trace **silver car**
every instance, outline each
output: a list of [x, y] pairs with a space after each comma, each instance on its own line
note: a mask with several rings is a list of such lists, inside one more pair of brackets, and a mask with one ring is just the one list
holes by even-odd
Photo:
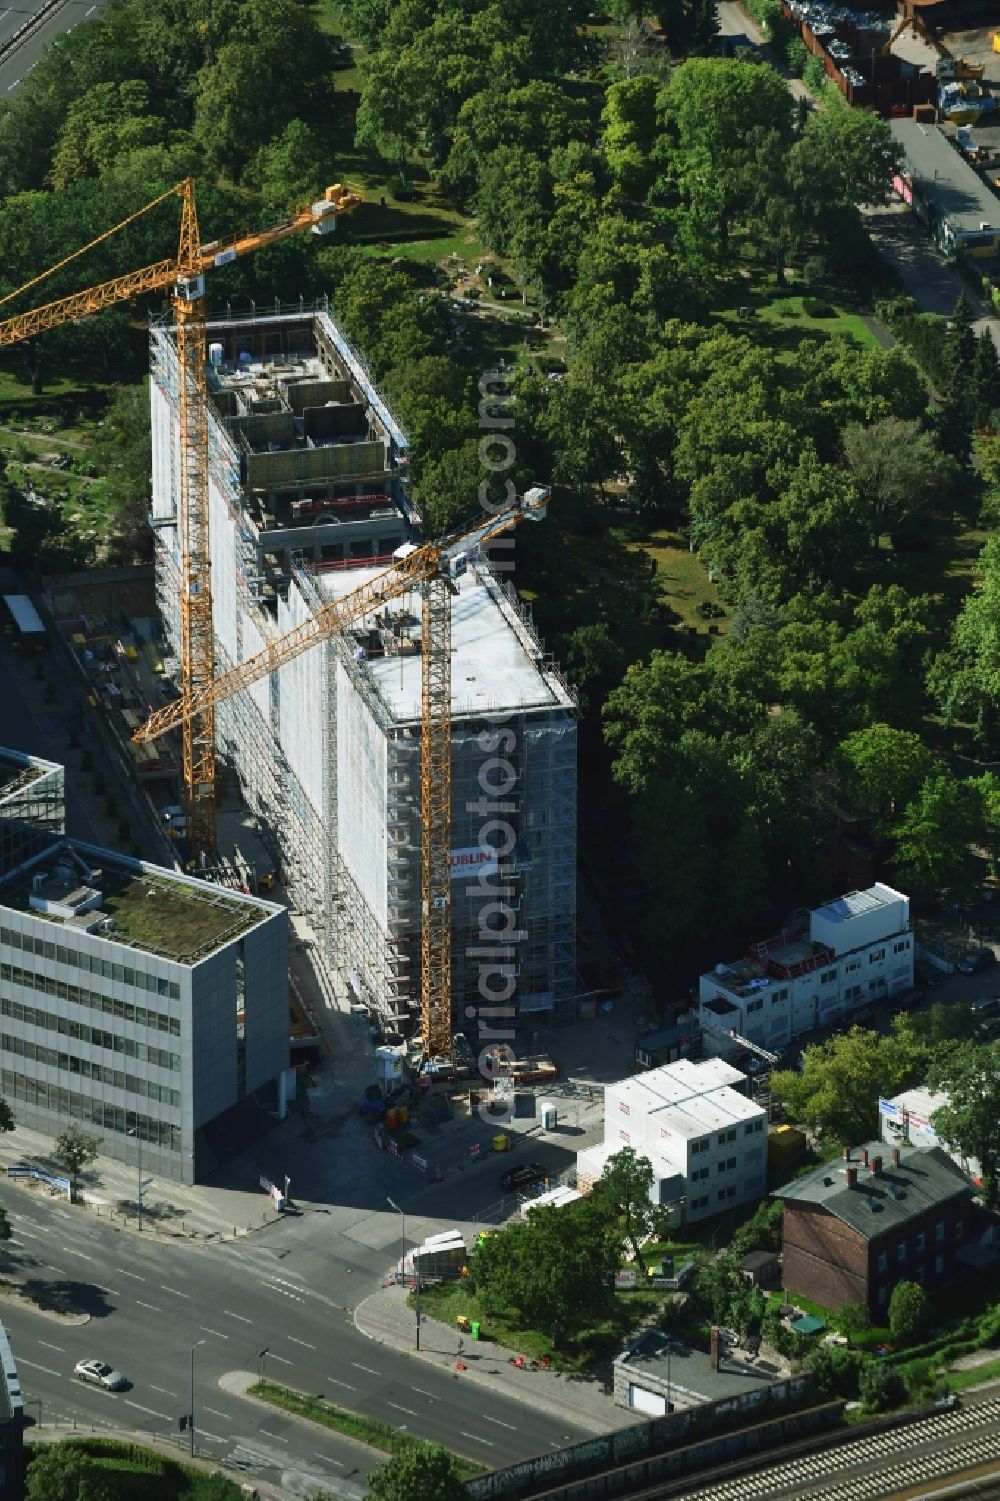
[[108, 1391], [120, 1391], [127, 1388], [128, 1382], [123, 1374], [106, 1363], [95, 1359], [83, 1359], [74, 1366], [74, 1374], [80, 1379], [91, 1384], [97, 1385]]

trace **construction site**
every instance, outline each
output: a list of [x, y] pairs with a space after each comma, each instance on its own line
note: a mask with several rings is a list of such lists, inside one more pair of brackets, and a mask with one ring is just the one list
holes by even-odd
[[[188, 177], [138, 211], [143, 215], [174, 195], [182, 201], [177, 255], [0, 321], [1, 348], [147, 292], [169, 293], [169, 312], [151, 319], [152, 524], [161, 640], [150, 642], [160, 672], [180, 689], [138, 726], [142, 693], [128, 722], [145, 770], [169, 770], [178, 738], [182, 804], [166, 809], [198, 874], [247, 890], [245, 874], [221, 849], [218, 790], [233, 772], [258, 834], [272, 852], [291, 903], [316, 935], [316, 957], [342, 1000], [365, 1012], [382, 1037], [408, 1045], [418, 1071], [453, 1078], [459, 1037], [472, 1025], [482, 1044], [513, 1043], [520, 1017], [550, 1010], [575, 992], [576, 704], [489, 549], [520, 523], [544, 519], [550, 491], [539, 485], [488, 510], [464, 532], [425, 540], [410, 495], [410, 450], [406, 435], [323, 302], [209, 317], [205, 275], [294, 233], [329, 234], [362, 200], [339, 183], [279, 224], [203, 244], [193, 181]], [[469, 475], [470, 512], [482, 474]], [[95, 665], [83, 634], [85, 675]]]
[[[236, 772], [247, 803], [271, 836], [289, 896], [313, 925], [323, 962], [353, 1003], [365, 1007], [388, 1037], [411, 1035], [421, 991], [421, 590], [416, 582], [385, 608], [371, 611], [270, 675], [218, 702], [216, 753]], [[408, 492], [408, 440], [324, 305], [287, 308], [208, 322], [208, 497], [216, 671], [235, 668], [382, 573], [420, 534]], [[452, 996], [456, 1013], [478, 1003], [484, 872], [509, 890], [519, 935], [506, 946], [520, 1004], [543, 1010], [573, 992], [575, 972], [576, 729], [574, 697], [538, 642], [515, 596], [482, 556], [470, 556], [450, 585], [450, 867]], [[181, 651], [180, 562], [176, 475], [180, 453], [177, 349], [171, 325], [167, 321], [151, 329], [153, 507], [160, 611], [175, 660]], [[483, 736], [499, 718], [507, 728], [516, 785], [504, 794], [505, 821], [515, 829], [500, 855], [481, 849]]]

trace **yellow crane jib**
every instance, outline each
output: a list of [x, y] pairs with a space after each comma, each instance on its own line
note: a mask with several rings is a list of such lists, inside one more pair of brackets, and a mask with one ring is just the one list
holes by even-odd
[[284, 666], [320, 642], [327, 640], [417, 585], [437, 576], [443, 565], [470, 555], [475, 549], [524, 521], [544, 519], [551, 493], [549, 487], [534, 487], [496, 516], [436, 543], [404, 544], [395, 555], [394, 563], [347, 595], [322, 607], [315, 615], [247, 659], [217, 676], [201, 695], [186, 700], [181, 697], [157, 709], [131, 737], [138, 744], [147, 744], [178, 728], [203, 707], [220, 703]]

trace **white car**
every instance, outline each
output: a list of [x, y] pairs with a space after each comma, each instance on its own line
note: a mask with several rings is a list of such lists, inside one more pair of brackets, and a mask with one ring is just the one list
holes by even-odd
[[91, 1384], [97, 1385], [108, 1391], [120, 1391], [127, 1388], [128, 1382], [123, 1374], [106, 1363], [95, 1359], [86, 1359], [78, 1362], [74, 1368], [74, 1374], [80, 1379]]

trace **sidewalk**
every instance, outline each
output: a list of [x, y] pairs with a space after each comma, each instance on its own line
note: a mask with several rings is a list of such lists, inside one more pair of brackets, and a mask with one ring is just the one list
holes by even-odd
[[520, 1353], [495, 1343], [474, 1341], [445, 1325], [425, 1317], [421, 1325], [421, 1351], [415, 1351], [415, 1312], [406, 1305], [407, 1291], [399, 1285], [380, 1289], [359, 1304], [354, 1315], [355, 1328], [369, 1339], [398, 1351], [401, 1355], [445, 1369], [459, 1377], [599, 1434], [628, 1427], [640, 1420], [635, 1414], [615, 1406], [598, 1382], [590, 1378], [570, 1377], [553, 1371], [516, 1369], [507, 1362]]
[[[154, 1166], [143, 1163], [143, 1235], [176, 1241], [232, 1239], [262, 1228], [280, 1218], [264, 1193], [186, 1185], [159, 1177]], [[136, 1206], [138, 1186], [138, 1165], [101, 1155], [78, 1177], [77, 1198], [87, 1211], [123, 1230], [138, 1233]], [[52, 1158], [53, 1137], [17, 1124], [14, 1130], [0, 1135], [0, 1169], [21, 1162], [61, 1176], [66, 1171]], [[21, 1193], [47, 1192], [40, 1186], [29, 1186], [27, 1180], [0, 1179]], [[17, 1199], [10, 1200], [16, 1212]]]

